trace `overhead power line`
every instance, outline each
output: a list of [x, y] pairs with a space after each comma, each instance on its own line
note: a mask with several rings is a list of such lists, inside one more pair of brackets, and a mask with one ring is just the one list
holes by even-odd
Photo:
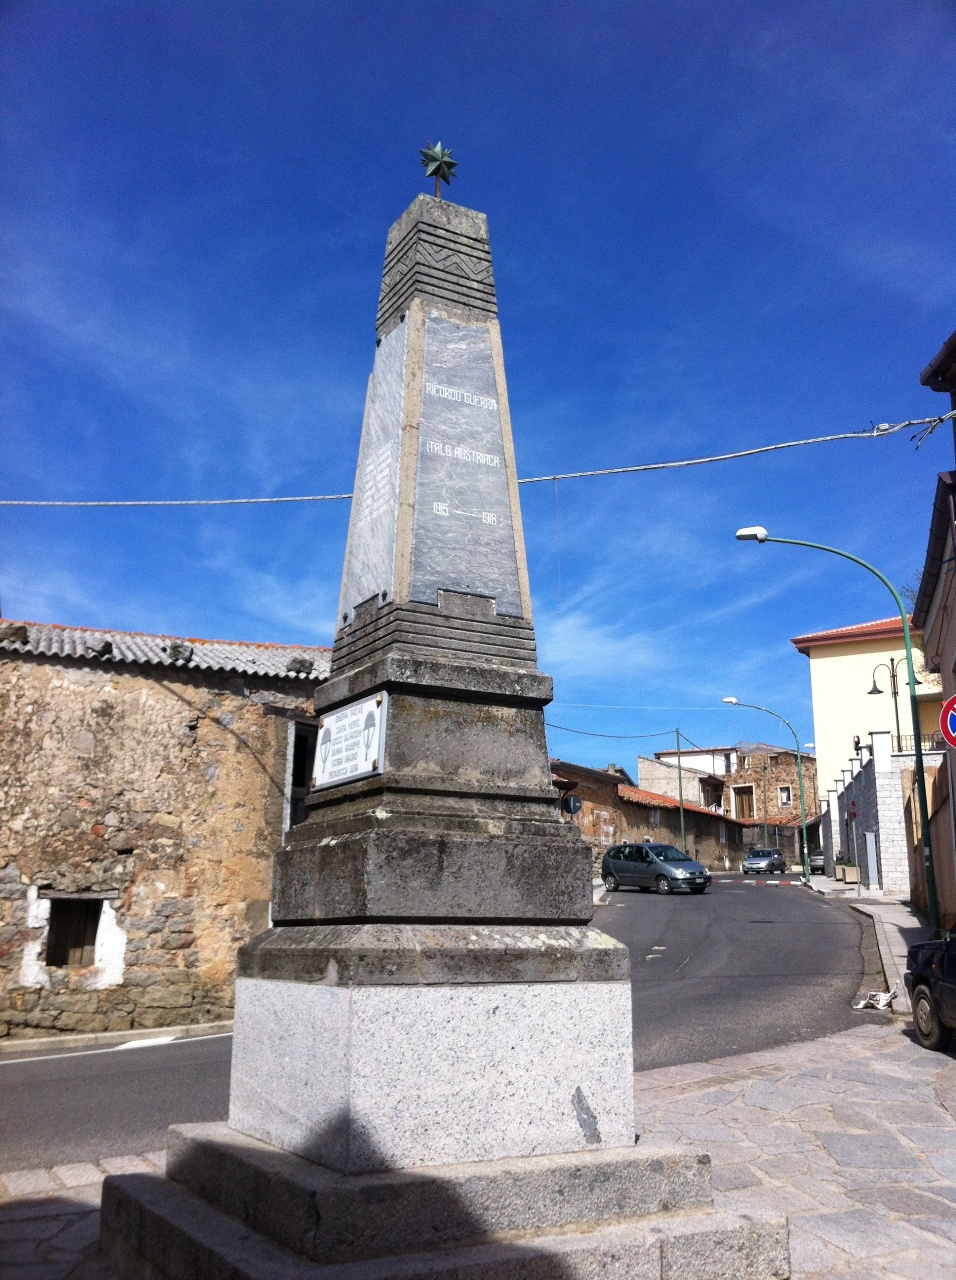
[[[761, 446], [714, 455], [686, 459], [527, 477], [518, 480], [518, 484], [554, 483], [567, 480], [683, 468], [739, 459], [782, 450], [844, 440], [865, 440], [882, 438], [912, 427], [923, 428], [914, 435], [918, 448], [937, 427], [956, 416], [955, 409], [944, 415], [895, 423], [873, 424], [869, 430], [840, 433], [818, 437]], [[181, 507], [276, 504], [349, 500], [354, 496], [350, 493], [333, 494], [240, 498], [204, 499], [100, 500], [52, 500], [0, 499], [0, 506], [17, 507], [97, 508], [126, 507]]]

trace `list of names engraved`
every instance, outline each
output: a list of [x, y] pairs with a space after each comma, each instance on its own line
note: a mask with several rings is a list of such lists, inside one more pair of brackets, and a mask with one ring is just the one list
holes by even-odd
[[486, 326], [461, 326], [430, 311], [426, 323], [424, 365], [411, 574], [411, 599], [436, 604], [440, 588], [495, 598], [498, 614], [521, 616], [517, 563], [506, 467], [489, 332]]

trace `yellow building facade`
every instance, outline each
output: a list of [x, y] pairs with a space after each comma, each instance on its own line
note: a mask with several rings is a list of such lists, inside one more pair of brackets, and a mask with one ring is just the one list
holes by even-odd
[[[854, 738], [868, 746], [870, 732], [887, 731], [892, 735], [892, 751], [913, 751], [913, 732], [901, 618], [896, 617], [800, 636], [791, 641], [809, 660], [818, 782], [821, 798], [840, 780], [855, 754]], [[925, 669], [921, 632], [913, 631], [914, 663], [918, 680], [921, 732], [924, 742], [937, 737], [942, 695], [940, 676]], [[899, 691], [894, 705], [892, 690], [894, 678]], [[881, 693], [871, 693], [874, 683]]]

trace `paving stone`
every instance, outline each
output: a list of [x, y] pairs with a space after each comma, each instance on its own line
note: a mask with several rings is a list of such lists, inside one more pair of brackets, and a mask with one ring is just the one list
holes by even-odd
[[772, 1178], [782, 1180], [809, 1174], [809, 1162], [805, 1154], [794, 1152], [769, 1156], [759, 1161], [757, 1167]]
[[788, 1185], [776, 1184], [763, 1184], [737, 1190], [729, 1191], [721, 1195], [719, 1208], [737, 1213], [766, 1212], [790, 1216], [802, 1214], [810, 1215], [820, 1211], [821, 1206], [819, 1202]]
[[166, 1151], [163, 1149], [157, 1151], [147, 1152], [142, 1155], [142, 1159], [153, 1166], [161, 1172], [165, 1172], [166, 1158]]
[[956, 1126], [950, 1128], [901, 1126], [898, 1132], [916, 1145], [919, 1150], [926, 1152], [930, 1151], [956, 1155]]
[[7, 1266], [17, 1264], [36, 1263], [44, 1260], [38, 1250], [38, 1243], [34, 1241], [18, 1241], [14, 1242], [4, 1242], [2, 1256], [3, 1263]]
[[123, 1157], [111, 1157], [100, 1160], [101, 1167], [109, 1174], [126, 1174], [155, 1173], [154, 1167], [138, 1156], [125, 1156]]
[[834, 1269], [850, 1261], [850, 1255], [802, 1228], [797, 1221], [790, 1224], [790, 1244], [791, 1266], [794, 1274], [818, 1275], [834, 1273]]
[[40, 1169], [6, 1172], [0, 1179], [11, 1197], [23, 1197], [33, 1195], [45, 1195], [58, 1189], [57, 1184], [46, 1170]]
[[[922, 1216], [913, 1221], [920, 1229], [942, 1237], [956, 1244], [956, 1216], [943, 1217], [927, 1216]], [[956, 1274], [956, 1259], [954, 1259], [954, 1274]]]
[[929, 1247], [911, 1255], [895, 1256], [888, 1260], [886, 1274], [905, 1280], [953, 1280], [956, 1275], [956, 1266], [952, 1250], [936, 1250]]
[[50, 1171], [52, 1175], [67, 1187], [74, 1187], [90, 1185], [101, 1181], [105, 1175], [97, 1166], [90, 1163], [75, 1163], [64, 1165], [54, 1166]]
[[890, 1223], [867, 1210], [861, 1208], [848, 1211], [805, 1216], [800, 1219], [800, 1226], [857, 1258], [896, 1253], [920, 1247], [921, 1239], [913, 1229], [902, 1223]]
[[0, 1246], [12, 1241], [38, 1241], [53, 1236], [62, 1229], [62, 1223], [55, 1217], [39, 1218], [30, 1218], [8, 1221], [0, 1208]]
[[956, 1155], [942, 1155], [929, 1151], [926, 1155], [926, 1159], [935, 1172], [944, 1178], [956, 1183]]
[[891, 1134], [858, 1134], [832, 1133], [822, 1135], [820, 1140], [835, 1160], [843, 1167], [862, 1168], [887, 1168], [900, 1169], [918, 1165], [917, 1159]]
[[56, 1263], [38, 1262], [36, 1263], [16, 1263], [10, 1266], [0, 1264], [0, 1280], [68, 1280], [71, 1264], [62, 1262]]
[[712, 1169], [712, 1182], [715, 1189], [721, 1191], [727, 1191], [754, 1186], [761, 1185], [761, 1180], [747, 1164], [740, 1164], [731, 1166]]
[[[940, 1125], [944, 1117], [938, 1105], [924, 1102], [891, 1102], [882, 1107], [880, 1113], [881, 1117], [887, 1124], [894, 1125], [921, 1126], [935, 1127]], [[952, 1127], [956, 1132], [956, 1121]]]
[[68, 1223], [64, 1228], [50, 1243], [58, 1250], [66, 1250], [72, 1255], [84, 1250], [98, 1241], [99, 1237], [99, 1212], [87, 1212], [80, 1220]]
[[833, 1211], [854, 1208], [856, 1202], [848, 1198], [845, 1188], [838, 1182], [828, 1178], [802, 1177], [792, 1177], [786, 1180], [786, 1185], [803, 1194], [817, 1203], [820, 1209]]
[[927, 1214], [951, 1216], [956, 1222], [956, 1205], [948, 1215], [938, 1199], [923, 1190], [904, 1185], [856, 1188], [848, 1192], [853, 1199], [864, 1205], [878, 1206], [893, 1213], [914, 1217]]
[[800, 1152], [810, 1150], [815, 1146], [813, 1139], [797, 1126], [780, 1124], [762, 1130], [752, 1129], [748, 1132], [749, 1139], [767, 1154], [777, 1154], [787, 1152]]
[[43, 1198], [11, 1199], [0, 1203], [0, 1222], [8, 1223], [60, 1217], [65, 1215], [82, 1213], [90, 1206], [99, 1204], [101, 1196], [101, 1183], [90, 1186], [58, 1190], [56, 1195]]

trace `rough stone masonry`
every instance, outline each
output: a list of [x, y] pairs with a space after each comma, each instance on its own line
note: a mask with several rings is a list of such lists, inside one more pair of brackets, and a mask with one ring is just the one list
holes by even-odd
[[287, 716], [308, 711], [314, 679], [327, 671], [327, 649], [205, 641], [4, 621], [0, 622], [0, 930], [0, 1036], [26, 1037], [215, 1021], [231, 1016], [236, 946], [268, 925], [272, 850], [288, 822], [294, 723]]

